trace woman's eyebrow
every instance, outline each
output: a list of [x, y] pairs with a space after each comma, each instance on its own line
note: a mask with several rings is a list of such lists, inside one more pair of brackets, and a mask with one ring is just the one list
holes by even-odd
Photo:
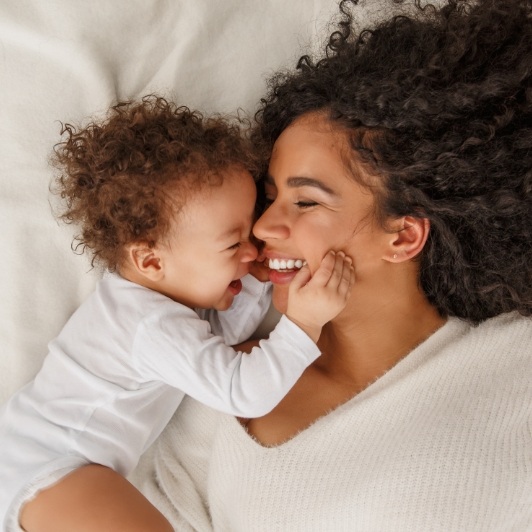
[[287, 179], [287, 186], [291, 188], [306, 187], [312, 187], [317, 188], [325, 192], [330, 195], [335, 196], [338, 194], [331, 189], [331, 188], [321, 181], [317, 179], [313, 178], [305, 177], [291, 177]]
[[[286, 182], [287, 186], [291, 188], [295, 188], [308, 186], [320, 189], [321, 190], [332, 196], [339, 196], [336, 192], [327, 185], [318, 179], [306, 177], [289, 177]], [[272, 176], [268, 175], [265, 179], [266, 184], [273, 186], [275, 186], [274, 180]]]

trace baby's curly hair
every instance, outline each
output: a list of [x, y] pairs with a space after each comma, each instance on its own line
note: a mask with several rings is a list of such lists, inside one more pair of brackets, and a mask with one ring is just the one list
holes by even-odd
[[[50, 188], [65, 201], [65, 208], [59, 215], [61, 220], [81, 226], [81, 234], [74, 240], [73, 249], [92, 252], [92, 264], [98, 263], [112, 271], [119, 267], [126, 244], [142, 241], [152, 246], [167, 235], [170, 222], [187, 200], [188, 194], [198, 192], [202, 187], [221, 184], [225, 173], [237, 167], [256, 174], [256, 158], [249, 142], [242, 133], [239, 122], [218, 116], [207, 117], [184, 106], [180, 107], [157, 95], [149, 95], [136, 102], [121, 102], [113, 106], [104, 120], [92, 122], [79, 130], [68, 124], [64, 125], [61, 133], [67, 139], [56, 145], [50, 162], [61, 171]], [[177, 190], [179, 202], [169, 200], [168, 192]]]
[[341, 21], [327, 43], [325, 56], [316, 61], [307, 56], [301, 57], [296, 71], [278, 74], [270, 80], [270, 90], [256, 116], [257, 126], [252, 138], [268, 153], [283, 130], [301, 115], [314, 111], [326, 112], [332, 123], [349, 134], [352, 164], [362, 164], [370, 176], [380, 176], [383, 187], [376, 187], [376, 215], [383, 225], [388, 217], [416, 216], [430, 219], [430, 236], [420, 257], [420, 284], [427, 297], [443, 316], [455, 316], [477, 323], [505, 312], [517, 311], [526, 316], [532, 315], [532, 118], [531, 113], [532, 27], [531, 0], [449, 0], [444, 7], [423, 6], [417, 1], [413, 14], [396, 16], [361, 32], [355, 31], [356, 0], [340, 2]]

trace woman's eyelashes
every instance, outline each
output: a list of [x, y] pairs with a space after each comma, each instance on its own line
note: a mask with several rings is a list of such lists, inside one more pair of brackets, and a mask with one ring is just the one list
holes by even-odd
[[318, 205], [318, 203], [314, 201], [310, 200], [300, 200], [294, 203], [298, 207], [302, 209], [313, 207]]
[[[305, 209], [319, 205], [319, 203], [315, 201], [311, 200], [298, 200], [292, 203], [297, 207], [301, 209]], [[274, 202], [276, 198], [270, 197], [266, 197], [264, 201], [264, 210], [265, 210], [271, 206]]]
[[228, 247], [227, 250], [234, 250], [238, 249], [241, 245], [241, 242], [238, 242]]

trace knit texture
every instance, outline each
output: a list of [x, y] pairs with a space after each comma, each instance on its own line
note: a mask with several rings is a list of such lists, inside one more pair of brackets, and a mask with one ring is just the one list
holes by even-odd
[[201, 531], [332, 531], [519, 531], [532, 530], [532, 321], [515, 315], [503, 315], [474, 328], [454, 318], [368, 388], [282, 445], [266, 448], [255, 442], [233, 416], [219, 415], [187, 398], [155, 449], [155, 476], [146, 492], [173, 522], [176, 530], [194, 529]]

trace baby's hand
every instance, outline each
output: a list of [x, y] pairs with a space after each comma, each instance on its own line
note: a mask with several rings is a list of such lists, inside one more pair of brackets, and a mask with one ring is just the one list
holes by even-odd
[[316, 342], [319, 338], [323, 325], [339, 314], [345, 307], [354, 283], [354, 270], [351, 259], [342, 252], [336, 252], [330, 251], [323, 259], [312, 279], [307, 265], [303, 266], [290, 284], [287, 313], [287, 317], [301, 328]]

